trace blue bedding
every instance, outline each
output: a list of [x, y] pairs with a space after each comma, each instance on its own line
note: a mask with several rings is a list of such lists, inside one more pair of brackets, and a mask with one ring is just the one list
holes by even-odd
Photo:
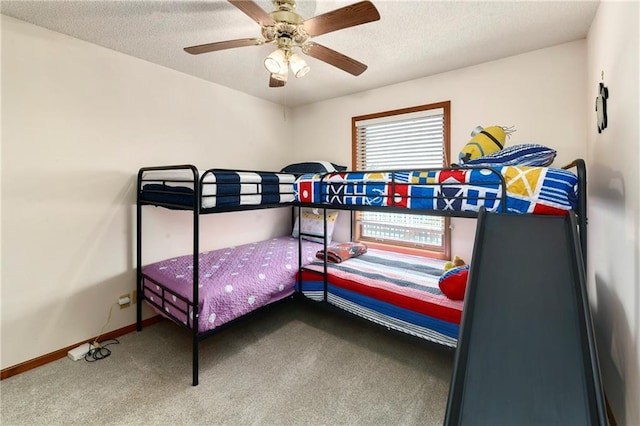
[[[296, 177], [291, 174], [264, 172], [245, 172], [210, 170], [203, 173], [198, 182], [201, 186], [201, 208], [249, 206], [288, 203], [294, 201], [293, 186]], [[161, 173], [153, 171], [145, 173], [141, 194], [141, 199], [146, 202], [155, 203], [166, 203], [186, 207], [193, 207], [194, 185], [193, 178], [188, 179], [173, 172], [164, 171]]]
[[522, 214], [542, 214], [563, 215], [577, 207], [577, 176], [566, 170], [545, 167], [507, 166], [493, 169], [477, 167], [423, 171], [379, 172], [356, 172], [302, 175], [295, 184], [296, 201], [304, 203], [315, 203], [335, 205], [388, 206], [412, 209], [445, 211], [478, 212], [482, 206], [492, 212], [503, 211], [503, 179], [506, 185], [506, 212]]

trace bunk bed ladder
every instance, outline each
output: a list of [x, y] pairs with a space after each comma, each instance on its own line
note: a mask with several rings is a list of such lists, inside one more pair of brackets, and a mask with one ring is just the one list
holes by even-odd
[[[322, 206], [323, 214], [323, 247], [324, 253], [323, 266], [323, 292], [322, 301], [326, 303], [328, 294], [328, 270], [327, 266], [328, 258], [328, 248], [327, 209]], [[298, 205], [298, 222], [299, 226], [298, 237], [298, 260], [299, 282], [298, 290], [302, 295], [303, 291], [302, 266], [302, 242], [303, 236], [310, 236], [319, 238], [317, 234], [306, 233], [302, 231], [302, 214], [301, 216], [302, 207]]]

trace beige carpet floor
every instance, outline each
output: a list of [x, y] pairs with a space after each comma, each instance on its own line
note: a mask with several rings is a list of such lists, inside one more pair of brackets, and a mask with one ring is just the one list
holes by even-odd
[[290, 300], [251, 317], [200, 343], [200, 385], [191, 387], [191, 340], [188, 332], [165, 320], [144, 329], [118, 338], [121, 344], [109, 346], [113, 355], [98, 362], [73, 361], [65, 358], [0, 382], [1, 425], [78, 425], [82, 424], [171, 425], [434, 425], [443, 422], [454, 355], [454, 351], [416, 338], [391, 331], [351, 315], [324, 308], [313, 303]]

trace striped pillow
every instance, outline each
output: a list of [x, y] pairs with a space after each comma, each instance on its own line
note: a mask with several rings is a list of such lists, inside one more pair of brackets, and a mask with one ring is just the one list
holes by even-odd
[[489, 167], [498, 166], [511, 166], [515, 165], [522, 166], [534, 166], [547, 167], [552, 163], [556, 155], [556, 151], [550, 148], [537, 144], [522, 144], [506, 147], [502, 150], [464, 163], [465, 166], [485, 166]]

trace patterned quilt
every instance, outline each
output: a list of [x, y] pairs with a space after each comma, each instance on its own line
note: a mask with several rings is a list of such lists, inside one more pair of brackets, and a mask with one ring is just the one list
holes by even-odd
[[506, 208], [508, 213], [562, 215], [577, 206], [577, 177], [571, 172], [561, 169], [541, 167], [506, 166], [497, 169], [479, 168], [465, 168], [428, 171], [408, 171], [383, 173], [353, 172], [325, 174], [307, 174], [300, 177], [295, 184], [296, 201], [304, 203], [315, 203], [341, 205], [393, 206], [414, 209], [450, 211], [477, 212], [483, 206], [490, 212], [500, 212], [502, 208], [502, 175], [506, 184]]

